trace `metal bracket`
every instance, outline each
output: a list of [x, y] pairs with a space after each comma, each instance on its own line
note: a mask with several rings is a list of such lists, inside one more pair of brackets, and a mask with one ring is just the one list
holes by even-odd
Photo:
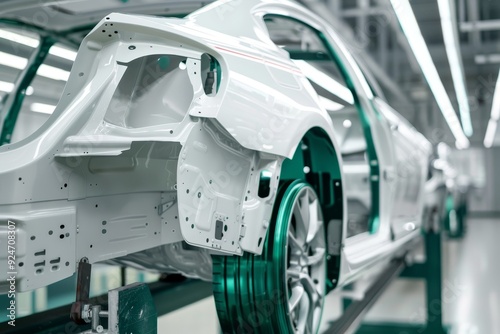
[[89, 306], [89, 293], [90, 289], [91, 269], [91, 264], [89, 263], [87, 258], [82, 258], [79, 263], [78, 268], [77, 277], [77, 281], [76, 300], [72, 305], [70, 314], [71, 320], [78, 324], [82, 325], [88, 323], [83, 316], [87, 311], [85, 308], [86, 305]]

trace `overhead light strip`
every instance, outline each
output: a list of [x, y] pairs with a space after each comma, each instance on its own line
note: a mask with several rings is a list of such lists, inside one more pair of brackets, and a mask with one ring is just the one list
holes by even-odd
[[[2, 81], [0, 81], [0, 91], [2, 91], [6, 93], [11, 93], [14, 88], [14, 83]], [[32, 86], [28, 86], [25, 93], [28, 96], [32, 95], [34, 92], [34, 90]]]
[[[4, 29], [0, 29], [0, 38], [7, 40], [33, 48], [37, 48], [39, 44], [39, 40], [35, 38], [16, 33], [9, 30]], [[77, 52], [57, 45], [55, 45], [50, 48], [49, 53], [55, 56], [69, 60], [74, 61], [76, 58]]]
[[4, 29], [0, 29], [0, 38], [8, 40], [16, 43], [25, 45], [34, 48], [38, 47], [39, 43], [38, 39], [27, 36], [20, 34], [15, 33], [9, 30]]
[[52, 114], [57, 106], [53, 105], [40, 103], [32, 103], [30, 107], [31, 111], [39, 113], [48, 114]]
[[[44, 77], [55, 80], [67, 81], [69, 77], [70, 72], [63, 70], [59, 68], [44, 64], [42, 64], [38, 69], [37, 74]], [[27, 66], [28, 60], [22, 57], [0, 51], [0, 65], [2, 65], [20, 70], [23, 70]]]
[[490, 119], [488, 123], [487, 129], [485, 135], [484, 142], [483, 142], [485, 147], [487, 148], [491, 148], [493, 145], [494, 139], [496, 134], [497, 126], [497, 121], [492, 119]]
[[7, 92], [5, 93], [10, 93], [13, 89], [14, 88], [14, 84], [9, 82], [1, 81], [0, 82], [0, 91]]
[[491, 113], [491, 119], [493, 119], [497, 121], [500, 119], [500, 70], [497, 79], [495, 89], [493, 97]]
[[459, 120], [444, 87], [422, 35], [411, 7], [408, 0], [390, 0], [397, 17], [400, 25], [419, 64], [426, 80], [445, 119], [450, 129], [456, 140], [456, 147], [460, 149], [469, 147], [470, 143], [463, 131]]
[[20, 70], [23, 70], [26, 66], [28, 62], [29, 61], [25, 58], [21, 57], [8, 53], [2, 52], [0, 50], [0, 65], [2, 65]]
[[464, 133], [470, 137], [473, 133], [468, 96], [466, 86], [462, 60], [460, 54], [459, 43], [458, 39], [455, 19], [452, 13], [456, 12], [452, 6], [451, 0], [438, 0], [438, 4], [445, 47], [451, 71], [454, 86], [459, 108], [460, 116]]
[[475, 63], [478, 64], [487, 64], [500, 63], [500, 54], [487, 54], [489, 55], [482, 54], [478, 54], [474, 56]]
[[492, 104], [491, 115], [488, 124], [484, 140], [484, 146], [488, 148], [492, 147], [496, 133], [497, 128], [497, 124], [500, 118], [500, 71], [499, 71], [494, 92]]

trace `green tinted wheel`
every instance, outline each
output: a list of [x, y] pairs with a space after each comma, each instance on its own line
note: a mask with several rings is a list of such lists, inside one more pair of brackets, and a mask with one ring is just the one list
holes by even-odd
[[312, 187], [301, 181], [295, 181], [281, 187], [275, 203], [271, 225], [260, 256], [245, 253], [242, 257], [234, 256], [225, 256], [214, 257], [214, 294], [217, 310], [223, 333], [318, 333], [326, 288], [326, 251], [325, 232], [322, 212], [318, 198]]

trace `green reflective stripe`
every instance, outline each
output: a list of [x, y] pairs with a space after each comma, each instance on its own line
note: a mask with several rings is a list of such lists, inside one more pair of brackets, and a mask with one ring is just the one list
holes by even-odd
[[45, 59], [51, 46], [56, 42], [51, 38], [42, 38], [38, 47], [35, 52], [31, 56], [25, 69], [21, 71], [17, 80], [16, 81], [14, 89], [9, 95], [5, 104], [4, 109], [5, 110], [2, 128], [0, 135], [0, 146], [10, 143], [13, 131], [26, 94], [26, 90], [32, 81], [36, 74], [38, 69]]
[[218, 93], [222, 80], [222, 73], [220, 64], [216, 59], [215, 62], [215, 67], [217, 75], [217, 84], [216, 89]]
[[[338, 65], [342, 75], [348, 87], [351, 91], [353, 95], [356, 107], [362, 126], [367, 146], [367, 154], [369, 162], [370, 174], [371, 200], [371, 213], [368, 230], [371, 235], [378, 231], [380, 224], [379, 212], [380, 200], [380, 172], [378, 156], [376, 150], [372, 133], [370, 121], [367, 116], [361, 105], [353, 83], [343, 63], [329, 43], [323, 32], [318, 32], [321, 39], [331, 54], [334, 60]], [[370, 106], [372, 110], [379, 119], [381, 119], [378, 112], [370, 100]]]
[[310, 61], [332, 61], [332, 60], [328, 54], [321, 52], [316, 52], [297, 50], [292, 50], [284, 49], [290, 54], [290, 58], [292, 59], [296, 59]]

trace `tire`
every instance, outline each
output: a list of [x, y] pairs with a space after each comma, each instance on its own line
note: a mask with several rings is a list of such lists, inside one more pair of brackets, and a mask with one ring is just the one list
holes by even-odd
[[246, 253], [242, 256], [214, 256], [213, 284], [216, 306], [223, 333], [305, 333], [316, 334], [319, 329], [326, 287], [326, 246], [325, 231], [321, 207], [317, 196], [312, 187], [304, 182], [297, 180], [283, 185], [278, 193], [273, 212], [271, 225], [260, 256]]

